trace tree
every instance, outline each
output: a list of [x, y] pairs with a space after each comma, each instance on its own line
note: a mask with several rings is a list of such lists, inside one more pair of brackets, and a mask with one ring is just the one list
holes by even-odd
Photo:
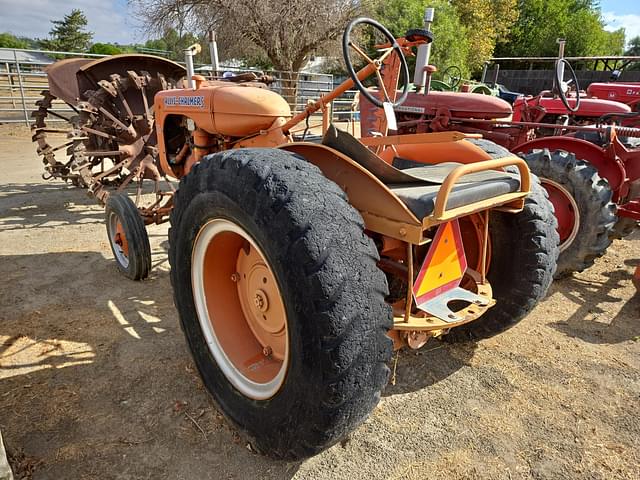
[[484, 62], [492, 56], [497, 40], [507, 34], [518, 17], [517, 0], [495, 0], [491, 1], [481, 0], [450, 0], [457, 13], [460, 22], [465, 28], [465, 37], [470, 47], [466, 58], [469, 68], [476, 72], [483, 66]]
[[[174, 60], [184, 61], [184, 49], [198, 42], [204, 45], [204, 39], [198, 38], [195, 34], [188, 32], [180, 32], [173, 28], [165, 28], [162, 37], [158, 39], [153, 39], [149, 40], [145, 43], [144, 48], [152, 50], [157, 50], [161, 52], [168, 52], [168, 56]], [[203, 52], [194, 60], [197, 62], [203, 62], [206, 49], [203, 49]]]
[[89, 50], [88, 53], [95, 54], [110, 55], [114, 55], [123, 53], [122, 49], [112, 44], [98, 43], [94, 43]]
[[[629, 42], [627, 50], [625, 51], [625, 55], [632, 56], [640, 56], [640, 35], [632, 38]], [[632, 62], [629, 66], [624, 69], [628, 70], [640, 70], [640, 61], [635, 61], [637, 62]]]
[[7, 32], [3, 33], [0, 33], [0, 48], [5, 48], [26, 49], [30, 47], [30, 43], [27, 39], [19, 38], [12, 34]]
[[211, 27], [218, 32], [222, 51], [227, 54], [241, 51], [245, 55], [251, 51], [266, 56], [275, 68], [284, 72], [282, 80], [286, 98], [291, 104], [295, 103], [298, 73], [308, 60], [309, 56], [326, 44], [339, 38], [348, 22], [362, 10], [362, 2], [355, 0], [329, 0], [322, 2], [315, 0], [288, 0], [284, 2], [276, 2], [269, 0], [131, 0], [138, 8], [138, 15], [143, 17], [150, 25], [160, 31], [168, 27], [175, 27], [179, 32], [194, 28], [203, 33]]
[[49, 33], [50, 39], [41, 41], [44, 48], [51, 50], [56, 50], [74, 52], [85, 52], [89, 47], [94, 33], [85, 31], [88, 22], [86, 17], [82, 11], [78, 9], [74, 9], [70, 14], [64, 16], [63, 20], [51, 20], [54, 26]]
[[[457, 65], [465, 77], [471, 73], [467, 60], [470, 49], [470, 44], [466, 33], [466, 29], [461, 23], [456, 10], [447, 0], [434, 0], [428, 4], [435, 9], [434, 20], [431, 29], [434, 34], [434, 41], [431, 48], [430, 63], [436, 66], [441, 71], [452, 65]], [[396, 36], [404, 35], [409, 29], [422, 27], [425, 10], [425, 4], [423, 0], [390, 0], [379, 3], [376, 8], [376, 18]], [[409, 56], [410, 71], [413, 70], [414, 60]]]
[[518, 0], [518, 19], [510, 30], [497, 45], [496, 56], [556, 56], [558, 52], [557, 38], [566, 38], [565, 56], [590, 56], [615, 54], [622, 51], [624, 43], [624, 29], [613, 32], [604, 31], [604, 23], [597, 2], [593, 0]]
[[640, 56], [640, 36], [636, 36], [629, 40], [629, 42], [627, 50], [625, 51], [625, 55], [632, 56]]

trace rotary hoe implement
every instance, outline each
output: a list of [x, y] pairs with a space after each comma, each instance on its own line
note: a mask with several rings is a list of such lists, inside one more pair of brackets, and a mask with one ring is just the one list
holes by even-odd
[[[184, 72], [167, 61], [164, 68], [91, 76], [93, 94], [78, 90], [81, 101], [68, 101], [79, 113], [71, 135], [71, 160], [51, 160], [41, 146], [49, 173], [82, 184], [106, 203], [107, 231], [119, 268], [132, 279], [144, 278], [149, 272], [150, 254], [145, 224], [170, 220], [169, 253], [174, 300], [186, 339], [202, 380], [223, 413], [248, 437], [256, 450], [277, 458], [304, 458], [339, 441], [365, 419], [377, 403], [390, 375], [388, 365], [394, 348], [419, 348], [431, 337], [465, 340], [492, 336], [518, 323], [545, 295], [556, 267], [558, 237], [551, 203], [523, 160], [510, 154], [495, 157], [477, 135], [454, 132], [393, 136], [386, 127], [394, 122], [393, 109], [404, 101], [410, 82], [403, 48], [385, 27], [370, 19], [354, 19], [343, 34], [343, 54], [351, 78], [295, 115], [285, 100], [252, 74], [233, 81], [205, 79], [197, 75], [183, 80]], [[330, 102], [355, 86], [378, 107], [379, 135], [359, 140], [330, 124]], [[154, 187], [154, 196], [165, 201], [142, 205], [130, 201], [148, 175], [155, 185], [180, 181], [174, 192]], [[357, 44], [355, 30], [366, 28], [385, 39], [386, 45], [371, 55]], [[311, 114], [322, 112], [322, 137], [306, 137]], [[430, 42], [430, 32], [414, 31], [406, 42]], [[367, 79], [379, 82], [377, 92], [364, 87]], [[46, 131], [36, 122], [35, 137]], [[153, 101], [142, 93], [154, 92]]]

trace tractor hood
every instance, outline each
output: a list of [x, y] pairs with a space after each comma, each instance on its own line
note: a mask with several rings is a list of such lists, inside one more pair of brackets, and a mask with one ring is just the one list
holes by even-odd
[[497, 97], [482, 94], [472, 93], [444, 92], [433, 91], [426, 95], [418, 94], [410, 94], [406, 101], [402, 105], [396, 109], [399, 112], [407, 112], [425, 114], [429, 116], [435, 115], [440, 109], [446, 109], [450, 111], [452, 116], [465, 118], [488, 119], [508, 118], [512, 113], [512, 108], [509, 103]]
[[199, 127], [209, 133], [235, 137], [251, 135], [270, 127], [278, 117], [287, 118], [291, 117], [291, 110], [285, 99], [276, 93], [265, 88], [220, 81], [213, 81], [197, 89], [178, 89], [159, 92], [156, 96], [156, 108], [164, 115], [179, 114], [193, 119]]
[[[406, 101], [394, 109], [399, 116], [406, 116], [418, 118], [422, 116], [429, 118], [444, 110], [448, 111], [454, 117], [481, 119], [503, 119], [512, 116], [512, 108], [509, 103], [499, 98], [482, 94], [472, 93], [445, 92], [433, 91], [426, 95], [415, 93], [410, 93]], [[360, 99], [361, 127], [362, 136], [368, 136], [375, 128], [380, 110], [361, 95]]]
[[[625, 104], [614, 101], [586, 98], [582, 97], [580, 100], [580, 108], [573, 116], [592, 117], [597, 117], [609, 113], [630, 113], [631, 109]], [[563, 115], [568, 113], [560, 98], [539, 98], [539, 105], [543, 107], [549, 114]], [[574, 107], [576, 98], [568, 98], [569, 104]]]
[[634, 83], [591, 83], [587, 89], [588, 95], [595, 98], [611, 100], [628, 104], [634, 103], [640, 101], [640, 82]]

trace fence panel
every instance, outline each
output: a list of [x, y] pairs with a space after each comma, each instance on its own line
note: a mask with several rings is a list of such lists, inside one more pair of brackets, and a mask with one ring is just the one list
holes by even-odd
[[[0, 123], [21, 123], [29, 126], [32, 121], [31, 112], [38, 108], [36, 103], [41, 97], [41, 92], [48, 89], [45, 68], [57, 59], [76, 57], [89, 57], [94, 58], [106, 56], [67, 52], [59, 52], [0, 48]], [[273, 76], [275, 81], [270, 88], [286, 98], [294, 112], [300, 112], [306, 107], [309, 101], [314, 101], [334, 88], [335, 79], [332, 74], [300, 72], [295, 79], [295, 73], [278, 71], [264, 71], [265, 74]], [[356, 91], [347, 91], [343, 97], [334, 101], [330, 107], [333, 120], [350, 121], [354, 116], [352, 100]], [[50, 109], [55, 114], [49, 121], [61, 122], [75, 113], [70, 107], [60, 100], [55, 100]], [[258, 69], [229, 66], [221, 66], [220, 72], [235, 72], [258, 71]], [[196, 65], [196, 72], [212, 78], [220, 78], [213, 76], [210, 67]], [[310, 123], [319, 122], [320, 113], [311, 118]], [[63, 118], [55, 117], [56, 113]]]

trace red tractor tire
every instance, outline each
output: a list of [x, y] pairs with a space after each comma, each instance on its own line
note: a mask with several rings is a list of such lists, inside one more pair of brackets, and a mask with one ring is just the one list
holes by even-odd
[[560, 254], [556, 276], [558, 278], [583, 270], [591, 266], [598, 257], [602, 256], [611, 242], [611, 234], [617, 219], [615, 204], [611, 201], [612, 191], [608, 183], [590, 163], [577, 159], [573, 153], [560, 150], [539, 149], [527, 152], [523, 156], [533, 173], [537, 175], [548, 192], [558, 220], [558, 231], [560, 235]]

